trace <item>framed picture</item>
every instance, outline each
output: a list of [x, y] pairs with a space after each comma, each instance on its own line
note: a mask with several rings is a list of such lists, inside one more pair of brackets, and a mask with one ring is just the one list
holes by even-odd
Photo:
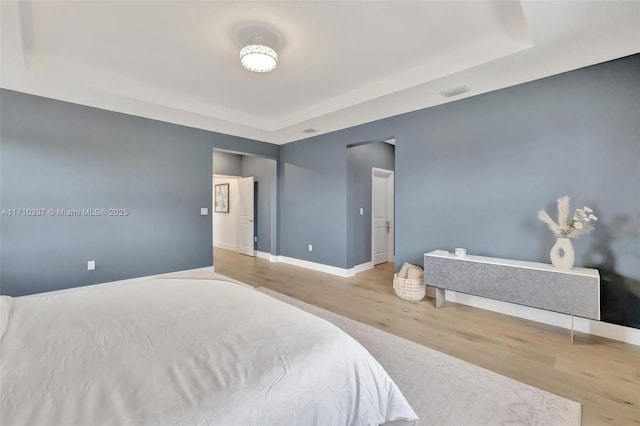
[[215, 197], [215, 212], [222, 213], [229, 213], [229, 183], [223, 184], [216, 184], [214, 189]]

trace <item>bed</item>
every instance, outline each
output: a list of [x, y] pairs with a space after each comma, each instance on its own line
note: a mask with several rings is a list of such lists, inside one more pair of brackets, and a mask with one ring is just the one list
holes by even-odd
[[417, 417], [397, 387], [378, 363], [360, 344], [332, 324], [244, 285], [226, 280], [153, 278], [124, 284], [110, 284], [14, 298], [2, 296], [0, 358], [0, 425], [22, 425], [336, 425], [417, 424]]

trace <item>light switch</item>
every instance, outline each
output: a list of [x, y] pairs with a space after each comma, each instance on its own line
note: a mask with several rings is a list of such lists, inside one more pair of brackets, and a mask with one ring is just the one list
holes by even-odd
[[308, 251], [311, 252], [312, 252], [313, 248], [311, 244], [309, 244], [308, 247]]
[[203, 217], [204, 216], [208, 215], [208, 208], [201, 208], [200, 213]]
[[87, 270], [92, 271], [90, 270], [95, 270], [96, 267], [95, 260], [91, 260], [87, 262]]
[[364, 209], [362, 208], [360, 208], [360, 215], [363, 215], [364, 213]]

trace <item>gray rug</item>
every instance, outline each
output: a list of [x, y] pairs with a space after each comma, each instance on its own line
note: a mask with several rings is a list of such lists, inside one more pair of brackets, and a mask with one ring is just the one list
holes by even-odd
[[420, 425], [478, 426], [483, 425], [581, 425], [581, 404], [509, 378], [388, 333], [270, 290], [260, 286], [257, 290], [329, 321], [342, 329], [363, 345], [385, 369], [401, 390], [420, 418]]

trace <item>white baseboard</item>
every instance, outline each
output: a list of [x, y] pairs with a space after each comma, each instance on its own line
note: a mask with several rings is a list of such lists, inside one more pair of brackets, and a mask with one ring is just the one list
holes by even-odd
[[356, 265], [348, 270], [353, 272], [351, 276], [352, 276], [358, 273], [368, 270], [373, 269], [374, 265], [372, 261], [368, 262], [367, 262], [357, 265]]
[[329, 274], [342, 277], [350, 277], [354, 276], [358, 273], [373, 268], [373, 263], [369, 262], [354, 266], [353, 268], [346, 269], [304, 260], [278, 255], [279, 256], [270, 255], [270, 261], [275, 262], [280, 262]]
[[271, 256], [271, 254], [269, 253], [256, 250], [255, 249], [255, 253], [256, 257], [261, 258], [267, 259], [269, 260]]
[[[215, 266], [208, 266], [210, 267], [205, 267], [187, 270], [172, 272], [171, 273], [187, 272], [198, 271], [202, 271], [215, 272]], [[163, 275], [165, 274], [160, 274]]]
[[[445, 289], [445, 300], [529, 320], [567, 329], [571, 329], [571, 316], [564, 314], [539, 309], [461, 293]], [[574, 330], [580, 332], [599, 336], [635, 345], [640, 345], [640, 329], [632, 328], [600, 321], [596, 321], [578, 317], [574, 317]], [[435, 288], [427, 286], [427, 295], [435, 298]]]
[[326, 273], [342, 277], [346, 277], [350, 276], [347, 269], [341, 268], [313, 262], [279, 255], [280, 256], [274, 256], [276, 262], [280, 262], [317, 271]]
[[231, 244], [219, 242], [214, 242], [212, 247], [216, 247], [225, 249], [233, 251], [237, 251], [238, 246]]
[[255, 253], [256, 253], [256, 257], [263, 258], [268, 260], [271, 262], [284, 262], [281, 260], [281, 256], [276, 255], [272, 255], [271, 253], [259, 251], [256, 250]]

